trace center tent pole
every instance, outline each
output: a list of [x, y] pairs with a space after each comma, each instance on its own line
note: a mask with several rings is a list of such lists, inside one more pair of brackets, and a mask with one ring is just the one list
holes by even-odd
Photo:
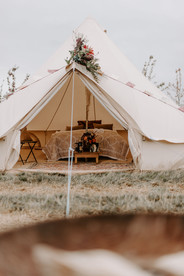
[[68, 183], [67, 196], [66, 213], [66, 217], [69, 217], [70, 211], [70, 195], [71, 179], [72, 175], [73, 159], [74, 149], [72, 147], [72, 133], [73, 119], [74, 101], [74, 78], [75, 68], [73, 68], [73, 78], [72, 93], [72, 97], [71, 114], [71, 122], [70, 139], [70, 143], [68, 151]]

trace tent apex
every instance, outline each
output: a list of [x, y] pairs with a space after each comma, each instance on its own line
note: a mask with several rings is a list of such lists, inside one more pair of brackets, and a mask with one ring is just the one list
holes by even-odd
[[81, 27], [82, 25], [86, 25], [88, 22], [91, 26], [92, 24], [98, 26], [104, 33], [104, 29], [92, 16], [88, 15], [90, 16], [87, 16], [84, 20], [78, 27], [78, 28], [74, 29], [76, 30]]

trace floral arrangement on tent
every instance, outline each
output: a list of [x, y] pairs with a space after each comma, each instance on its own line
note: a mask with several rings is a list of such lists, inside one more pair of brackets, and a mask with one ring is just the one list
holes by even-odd
[[92, 132], [85, 132], [82, 136], [80, 141], [77, 143], [76, 143], [77, 145], [75, 149], [78, 152], [96, 152], [98, 151], [98, 147], [99, 145], [96, 141], [96, 137], [94, 133]]
[[70, 54], [70, 58], [65, 59], [66, 63], [69, 64], [73, 61], [82, 65], [85, 66], [88, 71], [93, 75], [94, 79], [98, 82], [98, 76], [99, 72], [101, 74], [100, 70], [101, 68], [97, 61], [99, 60], [95, 57], [93, 48], [86, 44], [88, 42], [81, 33], [80, 35], [75, 35], [75, 41], [74, 50], [70, 50], [69, 52]]

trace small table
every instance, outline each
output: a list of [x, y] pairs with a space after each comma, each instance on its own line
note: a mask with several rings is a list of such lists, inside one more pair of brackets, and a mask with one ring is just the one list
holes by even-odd
[[84, 159], [91, 158], [96, 158], [96, 163], [100, 162], [99, 161], [99, 152], [75, 152], [74, 154], [75, 160], [75, 164], [77, 164], [78, 158], [86, 158]]
[[22, 140], [21, 143], [21, 150], [23, 146], [23, 145], [28, 144], [28, 146], [30, 150], [28, 155], [26, 159], [24, 161], [22, 158], [21, 153], [20, 156], [21, 162], [22, 162], [24, 166], [24, 162], [26, 163], [28, 160], [31, 154], [32, 154], [34, 158], [36, 163], [38, 163], [33, 151], [34, 148], [37, 142], [38, 141], [26, 140]]

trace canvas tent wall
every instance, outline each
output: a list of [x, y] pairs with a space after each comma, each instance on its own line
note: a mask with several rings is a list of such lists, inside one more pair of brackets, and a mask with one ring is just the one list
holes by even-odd
[[[68, 51], [73, 48], [73, 41], [71, 36], [60, 48], [23, 87], [6, 101], [0, 104], [0, 149], [1, 153], [0, 160], [0, 170], [10, 169], [18, 160], [20, 148], [20, 129], [27, 125], [31, 128], [35, 127], [40, 128], [38, 119], [42, 117], [45, 123], [50, 121], [43, 115], [44, 109], [48, 111], [44, 114], [50, 115], [48, 109], [47, 104], [52, 103], [57, 97], [57, 92], [61, 96], [73, 72], [76, 74], [76, 83], [75, 92], [77, 96], [78, 86], [87, 87], [96, 99], [103, 107], [117, 122], [117, 123], [128, 130], [129, 138], [129, 144], [133, 157], [135, 165], [140, 169], [149, 169], [153, 170], [181, 168], [184, 167], [184, 129], [181, 127], [184, 122], [184, 115], [176, 104], [150, 83], [128, 60], [111, 41], [101, 27], [92, 19], [88, 18], [76, 29], [76, 33], [81, 33], [85, 35], [98, 56], [103, 75], [99, 77], [99, 83], [96, 83], [91, 74], [82, 66], [74, 63], [67, 69], [65, 59], [68, 55]], [[66, 109], [63, 111], [65, 115], [71, 111]], [[59, 117], [61, 123], [63, 118]]]

